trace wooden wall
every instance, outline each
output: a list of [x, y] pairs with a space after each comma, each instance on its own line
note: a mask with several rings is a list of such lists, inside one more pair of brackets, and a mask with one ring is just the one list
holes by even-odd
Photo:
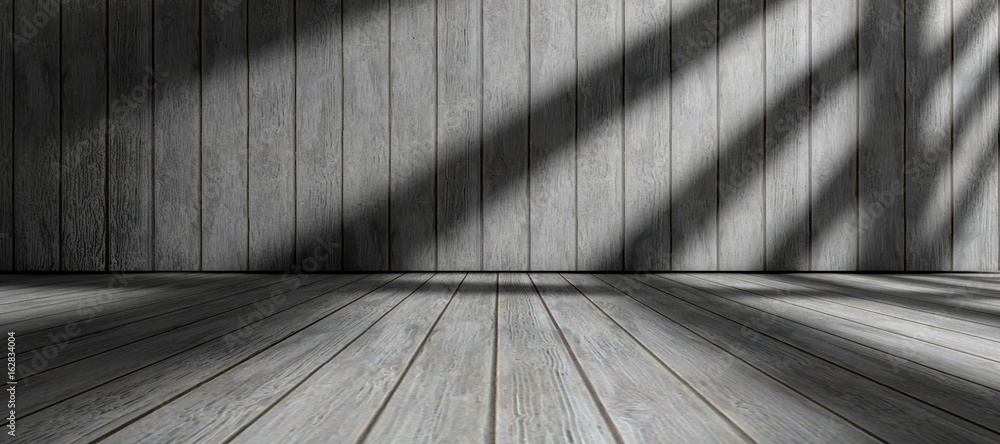
[[0, 270], [328, 270], [999, 270], [1000, 230], [998, 175], [998, 0], [842, 0], [0, 0], [0, 260]]

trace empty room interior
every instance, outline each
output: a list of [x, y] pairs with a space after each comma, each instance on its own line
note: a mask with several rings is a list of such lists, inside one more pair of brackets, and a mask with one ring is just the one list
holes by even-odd
[[999, 443], [1000, 427], [1000, 20], [997, 0], [0, 0], [0, 326], [5, 337], [2, 443]]

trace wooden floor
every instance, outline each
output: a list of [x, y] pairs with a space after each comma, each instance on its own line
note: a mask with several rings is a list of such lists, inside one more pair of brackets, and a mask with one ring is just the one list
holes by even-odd
[[457, 442], [800, 443], [833, 442], [1000, 442], [1000, 274], [863, 275], [855, 274], [497, 274], [485, 273], [296, 275], [161, 273], [126, 275], [0, 275], [0, 325], [17, 335], [16, 433], [19, 442]]

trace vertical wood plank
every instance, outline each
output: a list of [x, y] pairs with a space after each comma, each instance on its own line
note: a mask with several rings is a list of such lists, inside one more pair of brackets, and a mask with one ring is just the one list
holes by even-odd
[[906, 270], [950, 270], [952, 262], [951, 135], [952, 130], [951, 111], [952, 80], [951, 76], [952, 38], [951, 2], [928, 0], [915, 0], [907, 4], [905, 45], [906, 61], [906, 162], [905, 166], [906, 246]]
[[480, 202], [481, 192], [482, 67], [481, 28], [482, 1], [442, 1], [438, 3], [438, 175], [438, 270], [481, 270], [482, 243]]
[[305, 270], [336, 271], [341, 269], [342, 219], [342, 183], [343, 77], [341, 32], [342, 28], [342, 1], [297, 0], [296, 63], [296, 211], [297, 261]]
[[60, 266], [60, 222], [59, 203], [61, 158], [60, 151], [60, 4], [56, 2], [39, 3], [33, 0], [15, 0], [14, 32], [18, 39], [15, 43], [14, 82], [14, 181], [14, 206], [15, 268], [19, 270], [38, 271], [58, 270]]
[[154, 0], [154, 62], [156, 71], [169, 73], [171, 80], [158, 87], [154, 94], [154, 217], [155, 247], [154, 266], [156, 270], [198, 270], [201, 265], [201, 137], [200, 64], [199, 17], [201, 12], [197, 3], [180, 0]]
[[578, 71], [577, 112], [578, 120], [577, 175], [577, 212], [578, 222], [577, 245], [578, 250], [577, 269], [615, 271], [623, 268], [624, 205], [623, 176], [623, 101], [624, 1], [578, 0], [577, 30]]
[[103, 0], [73, 0], [62, 2], [61, 38], [61, 119], [62, 145], [60, 209], [61, 223], [61, 270], [104, 270], [106, 266], [106, 232], [107, 211], [106, 204], [107, 114], [107, 3]]
[[764, 0], [725, 0], [720, 3], [719, 24], [721, 38], [725, 43], [720, 46], [719, 63], [719, 129], [720, 133], [719, 176], [719, 270], [763, 270], [765, 257], [764, 180], [764, 129], [763, 118], [765, 114]]
[[361, 270], [378, 271], [388, 269], [388, 243], [389, 149], [389, 21], [388, 0], [344, 0], [344, 155], [344, 268], [348, 270]]
[[[717, 200], [718, 120], [718, 96], [717, 23], [708, 25], [696, 20], [681, 20], [672, 27], [671, 57], [672, 61], [671, 135], [672, 141], [671, 174], [672, 185], [671, 270], [716, 270], [718, 265]], [[672, 13], [681, 17], [687, 16], [697, 8], [709, 8], [706, 3], [699, 0], [672, 0]], [[708, 10], [711, 17], [717, 17], [716, 4]]]
[[860, 126], [858, 194], [859, 204], [859, 269], [867, 271], [879, 270], [896, 271], [904, 269], [904, 167], [905, 113], [904, 4], [897, 0], [861, 0], [861, 19], [863, 23], [859, 31], [859, 99], [859, 116]]
[[108, 96], [110, 100], [108, 115], [108, 202], [108, 270], [147, 271], [153, 269], [152, 254], [152, 92], [159, 84], [170, 80], [169, 74], [153, 72], [152, 47], [152, 4], [148, 2], [127, 2], [112, 0], [108, 3]]
[[531, 104], [529, 169], [530, 173], [530, 270], [576, 270], [577, 207], [574, 197], [576, 190], [576, 43], [576, 1], [550, 0], [530, 1], [530, 100]]
[[14, 187], [13, 174], [13, 149], [14, 133], [13, 129], [14, 117], [13, 111], [14, 93], [14, 73], [13, 68], [15, 37], [13, 33], [14, 9], [13, 11], [14, 0], [0, 0], [0, 36], [6, 36], [0, 40], [0, 135], [0, 170], [0, 205], [7, 209], [0, 214], [0, 271], [10, 271], [14, 270], [13, 257], [13, 191]]
[[[811, 66], [831, 64], [839, 67], [835, 70], [821, 70], [811, 80], [810, 138], [811, 248], [810, 270], [856, 270], [858, 265], [858, 223], [857, 177], [858, 113], [857, 47], [858, 11], [858, 0], [813, 0], [811, 11]], [[849, 51], [837, 50], [842, 46], [849, 47]]]
[[671, 182], [670, 159], [671, 105], [670, 58], [670, 25], [672, 18], [670, 1], [638, 0], [626, 4], [624, 10], [626, 52], [624, 62], [625, 77], [624, 152], [625, 232], [627, 238], [624, 269], [637, 271], [670, 270], [670, 186]]
[[529, 95], [529, 3], [515, 0], [483, 0], [483, 147], [483, 268], [487, 270], [527, 270], [529, 266], [530, 234], [529, 224], [528, 161], [528, 117], [530, 112]]
[[295, 259], [295, 85], [294, 2], [283, 0], [251, 0], [248, 5], [248, 38], [250, 102], [249, 107], [248, 213], [249, 219], [249, 270], [278, 271], [289, 267]]
[[248, 270], [248, 168], [249, 114], [247, 42], [248, 24], [248, 1], [210, 0], [202, 3], [202, 108], [201, 112], [202, 134], [202, 240], [202, 268], [206, 270]]
[[810, 240], [809, 221], [810, 204], [809, 187], [809, 143], [808, 134], [810, 85], [809, 1], [789, 1], [782, 3], [768, 3], [766, 7], [765, 37], [766, 57], [766, 87], [767, 107], [765, 148], [766, 236], [766, 270], [804, 270], [809, 268], [809, 244]]
[[391, 0], [391, 83], [390, 88], [391, 106], [391, 173], [390, 244], [391, 270], [434, 270], [436, 266], [436, 194], [435, 186], [437, 125], [436, 121], [437, 73], [437, 61], [435, 57], [437, 45], [436, 4], [434, 0]]
[[954, 247], [953, 269], [971, 271], [996, 271], [1000, 265], [997, 254], [1000, 249], [1000, 229], [998, 217], [998, 145], [997, 134], [1000, 123], [998, 112], [1000, 89], [998, 82], [998, 50], [1000, 43], [998, 36], [998, 14], [996, 2], [980, 2], [969, 0], [954, 0], [954, 90], [952, 107], [955, 127], [953, 133], [953, 172], [955, 179], [953, 194]]

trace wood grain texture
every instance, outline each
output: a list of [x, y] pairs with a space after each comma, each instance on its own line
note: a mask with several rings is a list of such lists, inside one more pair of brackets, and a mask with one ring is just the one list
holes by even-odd
[[[303, 288], [293, 288], [288, 281], [280, 280], [268, 286], [240, 291], [237, 297], [215, 303], [227, 308], [219, 311], [201, 311], [193, 308], [180, 322], [182, 329], [169, 329], [177, 335], [158, 335], [139, 341], [129, 343], [91, 355], [85, 359], [70, 362], [25, 379], [23, 383], [34, 385], [36, 396], [19, 405], [27, 415], [55, 404], [82, 390], [87, 390], [116, 379], [212, 340], [223, 337], [237, 330], [227, 341], [232, 345], [256, 332], [258, 327], [242, 328], [276, 313], [322, 295], [325, 289], [337, 288], [338, 279], [330, 276], [310, 275], [301, 280]], [[150, 330], [155, 330], [164, 323], [173, 322], [168, 314], [148, 324]], [[97, 351], [103, 348], [98, 341], [92, 345]], [[79, 378], [66, 376], [76, 374]]]
[[107, 117], [108, 113], [107, 28], [107, 2], [103, 0], [73, 0], [61, 3], [60, 77], [61, 81], [61, 162], [60, 175], [61, 261], [60, 270], [106, 270], [107, 223]]
[[577, 222], [577, 269], [615, 271], [623, 269], [624, 239], [623, 141], [624, 137], [623, 116], [623, 59], [620, 55], [624, 46], [624, 3], [599, 0], [577, 0], [577, 54], [579, 58], [577, 72], [577, 190], [576, 194]]
[[[959, 362], [976, 361], [974, 357], [926, 342], [926, 335], [933, 335], [930, 327], [909, 324], [907, 337], [898, 336], [862, 323], [844, 320], [821, 308], [823, 301], [795, 297], [795, 293], [784, 293], [780, 299], [763, 298], [739, 299], [758, 287], [744, 282], [735, 285], [741, 290], [728, 292], [730, 299], [782, 318], [780, 322], [794, 329], [804, 324], [808, 329], [796, 343], [804, 344], [821, 342], [840, 345], [831, 351], [825, 350], [826, 346], [813, 346], [811, 352], [829, 360], [832, 356], [851, 370], [867, 376], [881, 383], [994, 431], [1000, 430], [1000, 421], [996, 420], [995, 408], [978, 408], [986, 401], [1000, 394], [996, 389], [993, 373], [984, 368], [996, 367], [998, 363], [986, 360], [968, 367], [961, 366]], [[837, 307], [836, 313], [851, 316], [864, 311], [850, 309], [838, 304], [831, 304]], [[891, 318], [868, 314], [868, 322], [886, 325]], [[727, 277], [705, 276], [705, 280], [724, 282]], [[709, 291], [718, 292], [720, 287], [699, 285]], [[849, 345], [845, 340], [871, 348], [876, 351]], [[863, 356], [856, 363], [852, 353]], [[984, 369], [978, 376], [972, 375], [979, 368]], [[963, 370], [953, 372], [960, 365]], [[805, 309], [807, 305], [816, 310]]]
[[[671, 259], [671, 270], [713, 270], [718, 268], [718, 191], [717, 187], [719, 142], [718, 135], [718, 55], [716, 50], [718, 37], [718, 22], [715, 27], [693, 20], [680, 20], [671, 29], [671, 71], [672, 75], [671, 116]], [[700, 7], [708, 16], [717, 17], [717, 4], [711, 7], [699, 0], [672, 0], [672, 13], [685, 18]]]
[[365, 438], [369, 442], [401, 442], [428, 443], [444, 441], [467, 442], [490, 442], [493, 437], [493, 398], [495, 337], [497, 313], [497, 274], [474, 273], [467, 276], [422, 346], [420, 351], [375, 420]]
[[[836, 361], [852, 368], [876, 368], [881, 374], [903, 383], [908, 388], [915, 385], [891, 371], [892, 367], [883, 354], [881, 361], [864, 355], [865, 349], [838, 341], [839, 347], [831, 343], [836, 337], [816, 337], [813, 330], [790, 325], [787, 321], [730, 301], [706, 290], [701, 284], [689, 287], [687, 283], [704, 282], [685, 277], [683, 283], [672, 278], [666, 281], [646, 276], [636, 276], [638, 280], [655, 286], [668, 294], [692, 304], [683, 309], [684, 304], [661, 293], [630, 293], [662, 314], [672, 318], [687, 318], [683, 322], [695, 332], [704, 335], [730, 352], [803, 394], [823, 404], [827, 409], [881, 439], [889, 441], [906, 441], [910, 439], [955, 439], [961, 435], [966, 439], [986, 439], [993, 433], [933, 406], [921, 402], [860, 375], [838, 366], [829, 366], [818, 358], [833, 356]], [[870, 377], [873, 373], [868, 371], [862, 374]]]
[[584, 378], [575, 366], [572, 355], [562, 342], [559, 331], [549, 317], [546, 309], [529, 278], [523, 274], [504, 273], [499, 276], [497, 327], [496, 390], [496, 442], [557, 442], [570, 438], [576, 442], [611, 442], [613, 438], [610, 427], [601, 415], [598, 405], [584, 384]]
[[952, 239], [952, 109], [951, 104], [952, 92], [952, 2], [916, 0], [906, 8], [905, 50], [906, 54], [906, 123], [905, 172], [906, 269], [915, 271], [950, 270], [953, 262]]
[[442, 274], [434, 277], [422, 288], [419, 296], [407, 298], [301, 384], [235, 438], [242, 441], [265, 442], [293, 432], [303, 439], [333, 440], [339, 442], [359, 440], [363, 437], [376, 413], [391, 395], [410, 366], [442, 312], [452, 300], [455, 292], [464, 278], [464, 274]]
[[482, 117], [482, 2], [465, 1], [461, 2], [443, 1], [438, 3], [437, 31], [438, 43], [437, 58], [438, 80], [437, 135], [438, 139], [437, 198], [437, 265], [439, 270], [481, 270], [482, 258], [481, 175], [482, 163], [481, 143]]
[[13, 209], [14, 173], [13, 169], [14, 125], [14, 115], [13, 111], [14, 97], [14, 48], [13, 25], [15, 17], [13, 8], [15, 0], [2, 0], [0, 4], [0, 35], [11, 36], [11, 38], [0, 40], [0, 108], [0, 133], [5, 134], [0, 140], [0, 204], [9, 210], [0, 215], [0, 271], [8, 272], [14, 270], [13, 233]]
[[863, 22], [858, 34], [859, 88], [859, 124], [860, 139], [858, 148], [859, 270], [902, 270], [904, 266], [904, 239], [905, 231], [904, 206], [905, 78], [904, 39], [905, 19], [903, 2], [880, 0], [860, 0], [860, 18]]
[[[577, 360], [580, 368], [594, 384], [594, 395], [599, 398], [621, 440], [628, 442], [672, 442], [692, 440], [709, 440], [715, 442], [746, 442], [746, 436], [666, 366], [641, 346], [617, 324], [558, 275], [533, 273], [531, 277], [551, 316]], [[630, 372], [622, 373], [614, 369], [628, 367]], [[643, 409], [631, 408], [637, 404], [646, 405]]]
[[[206, 383], [206, 390], [179, 398], [178, 406], [161, 412], [185, 412], [186, 402], [227, 386], [225, 371], [237, 364], [245, 362], [260, 352], [280, 343], [343, 304], [391, 280], [397, 276], [382, 275], [353, 282], [360, 276], [344, 277], [335, 288], [343, 294], [340, 298], [317, 298], [308, 303], [280, 312], [249, 325], [249, 330], [258, 334], [230, 334], [217, 338], [128, 375], [41, 413], [35, 416], [51, 425], [32, 432], [35, 436], [56, 442], [68, 442], [78, 438], [95, 439], [107, 435], [147, 414], [153, 413], [135, 427], [109, 437], [109, 442], [131, 442], [145, 435], [152, 437], [158, 433], [176, 434], [176, 443], [205, 431], [198, 427], [183, 428], [178, 432], [173, 425], [187, 422], [162, 423], [156, 400], [159, 396], [180, 397], [200, 383]], [[249, 412], [253, 412], [237, 402], [220, 408], [218, 416], [197, 415], [200, 420], [212, 419], [220, 432], [232, 431], [225, 422], [226, 408]], [[82, 416], [71, 413], [98, 406], [109, 409], [109, 421], [104, 423], [82, 420]], [[246, 375], [262, 367], [252, 366], [240, 367], [239, 374]], [[236, 389], [267, 389], [267, 385], [240, 385]], [[175, 417], [187, 420], [193, 420], [185, 416]], [[293, 372], [303, 369], [288, 367]], [[159, 427], [145, 427], [152, 423]], [[358, 314], [362, 321], [367, 316]], [[201, 423], [189, 422], [193, 426]]]
[[766, 98], [767, 108], [765, 142], [766, 270], [808, 270], [810, 256], [809, 136], [810, 87], [809, 2], [790, 1], [774, 5], [768, 2], [765, 26], [766, 70]]
[[60, 8], [58, 3], [41, 4], [27, 0], [14, 0], [14, 34], [21, 37], [15, 44], [13, 80], [15, 84], [13, 102], [13, 171], [15, 184], [13, 200], [15, 269], [29, 271], [51, 271], [60, 268], [61, 227], [60, 214], [60, 174], [62, 169], [60, 119], [61, 102], [60, 97], [61, 72], [59, 51], [60, 47]]
[[628, 270], [670, 270], [671, 259], [671, 137], [670, 24], [673, 19], [670, 1], [642, 0], [627, 5], [624, 9], [625, 52], [624, 59], [624, 192], [625, 230], [626, 236], [624, 268]]
[[249, 269], [279, 272], [295, 262], [296, 214], [295, 175], [296, 157], [295, 132], [296, 128], [295, 91], [295, 4], [286, 0], [259, 0], [248, 3], [249, 108], [248, 199], [249, 233]]
[[528, 145], [530, 104], [529, 99], [529, 3], [515, 0], [483, 0], [483, 143], [482, 147], [483, 169], [482, 211], [483, 215], [483, 270], [528, 270], [530, 247]]
[[437, 125], [438, 64], [435, 58], [437, 49], [436, 2], [432, 0], [391, 0], [391, 52], [390, 56], [391, 160], [390, 257], [390, 268], [394, 270], [437, 270], [437, 216], [436, 187], [431, 172], [436, 171]]
[[719, 30], [720, 36], [719, 61], [719, 179], [718, 183], [719, 199], [719, 270], [762, 270], [765, 262], [764, 148], [765, 78], [764, 0], [727, 0], [719, 3]]
[[[684, 379], [756, 442], [792, 442], [803, 439], [812, 442], [821, 442], [829, 439], [828, 430], [837, 430], [844, 438], [854, 442], [879, 442], [841, 418], [832, 415], [820, 404], [804, 396], [729, 353], [724, 349], [693, 333], [682, 325], [669, 320], [625, 294], [592, 276], [574, 274], [564, 276], [591, 301], [600, 308]], [[790, 410], [796, 412], [796, 421], [782, 421]]]
[[154, 92], [154, 237], [154, 270], [199, 270], [202, 264], [201, 145], [202, 118], [201, 101], [201, 48], [199, 23], [202, 12], [196, 4], [179, 0], [155, 0], [154, 5], [154, 71], [169, 73], [170, 81], [162, 83]]
[[341, 270], [341, 253], [343, 246], [343, 139], [344, 81], [342, 28], [343, 24], [342, 1], [298, 0], [296, 4], [295, 69], [295, 151], [296, 245], [297, 262], [306, 272]]
[[155, 88], [170, 79], [169, 74], [157, 73], [153, 68], [152, 3], [111, 1], [108, 5], [108, 96], [110, 100], [108, 112], [107, 219], [108, 245], [108, 270], [153, 270], [153, 174], [152, 101]]
[[573, 270], [577, 264], [577, 235], [576, 200], [571, 198], [576, 192], [576, 122], [576, 79], [577, 57], [575, 35], [577, 27], [576, 1], [541, 0], [530, 2], [530, 99], [531, 107], [529, 136], [530, 210], [530, 270]]
[[[201, 188], [202, 210], [201, 222], [202, 236], [202, 270], [248, 270], [249, 191], [248, 187], [249, 151], [249, 121], [248, 2], [207, 1], [202, 3], [202, 70], [202, 113], [202, 155]], [[253, 122], [258, 126], [264, 122]]]
[[297, 262], [305, 271], [335, 271], [341, 269], [342, 243], [343, 109], [342, 1], [297, 0], [296, 5], [296, 146], [296, 242]]
[[952, 110], [954, 121], [951, 144], [953, 148], [953, 177], [957, 180], [952, 189], [953, 251], [952, 270], [997, 271], [1000, 267], [1000, 215], [998, 189], [998, 130], [1000, 126], [1000, 71], [998, 63], [1000, 40], [998, 36], [998, 7], [996, 2], [976, 2], [968, 0], [954, 0], [953, 35], [953, 95]]
[[[338, 289], [334, 297], [318, 299], [314, 302], [277, 315], [267, 321], [276, 327], [265, 335], [276, 341], [257, 355], [249, 353], [254, 348], [241, 346], [235, 350], [244, 360], [227, 372], [194, 370], [188, 377], [209, 377], [205, 384], [189, 392], [165, 408], [152, 411], [135, 425], [111, 436], [113, 442], [169, 440], [176, 442], [198, 442], [224, 440], [236, 434], [242, 428], [343, 349], [429, 277], [411, 276], [396, 280], [380, 275], [366, 278]], [[185, 384], [183, 379], [177, 378], [157, 385], [152, 393], [177, 391]], [[129, 407], [138, 414], [151, 407], [145, 399], [133, 398]], [[258, 400], [250, 405], [226, 402], [228, 398], [247, 399], [251, 397]], [[198, 354], [217, 353], [222, 349], [210, 347]], [[295, 312], [306, 315], [300, 319], [290, 317]], [[213, 411], [211, 415], [199, 414], [205, 410]], [[183, 417], [191, 420], [176, 421]]]
[[[28, 378], [51, 371], [60, 372], [59, 368], [113, 349], [129, 345], [156, 335], [199, 322], [217, 313], [223, 313], [252, 303], [255, 308], [268, 306], [268, 294], [260, 290], [277, 280], [259, 278], [237, 282], [228, 282], [228, 286], [210, 285], [205, 289], [211, 293], [201, 295], [202, 301], [185, 306], [175, 301], [170, 301], [177, 305], [174, 310], [163, 308], [163, 304], [156, 304], [141, 310], [133, 310], [114, 316], [104, 316], [91, 322], [81, 323], [80, 334], [72, 338], [72, 347], [67, 347], [55, 356], [46, 360], [43, 367], [34, 366], [35, 362], [29, 361], [28, 356], [37, 359], [37, 355], [22, 355], [23, 378]], [[36, 340], [40, 348], [54, 345], [58, 348], [64, 344], [54, 338], [65, 336], [65, 332], [45, 332], [49, 340], [39, 334], [27, 335], [27, 339]], [[151, 310], [157, 316], [149, 316]], [[51, 351], [43, 349], [43, 354]]]
[[343, 203], [344, 207], [343, 266], [345, 270], [387, 270], [389, 266], [389, 218], [390, 166], [389, 103], [389, 0], [366, 1], [358, 0], [344, 0], [343, 7], [344, 68]]
[[[858, 203], [857, 199], [858, 113], [858, 72], [857, 29], [859, 25], [858, 0], [814, 0], [811, 6], [810, 41], [811, 66], [833, 64], [839, 66], [836, 71], [821, 70], [813, 75], [810, 81], [810, 209], [810, 223], [811, 237], [809, 269], [835, 270], [856, 270], [858, 266]], [[848, 50], [837, 50], [844, 46]]]

